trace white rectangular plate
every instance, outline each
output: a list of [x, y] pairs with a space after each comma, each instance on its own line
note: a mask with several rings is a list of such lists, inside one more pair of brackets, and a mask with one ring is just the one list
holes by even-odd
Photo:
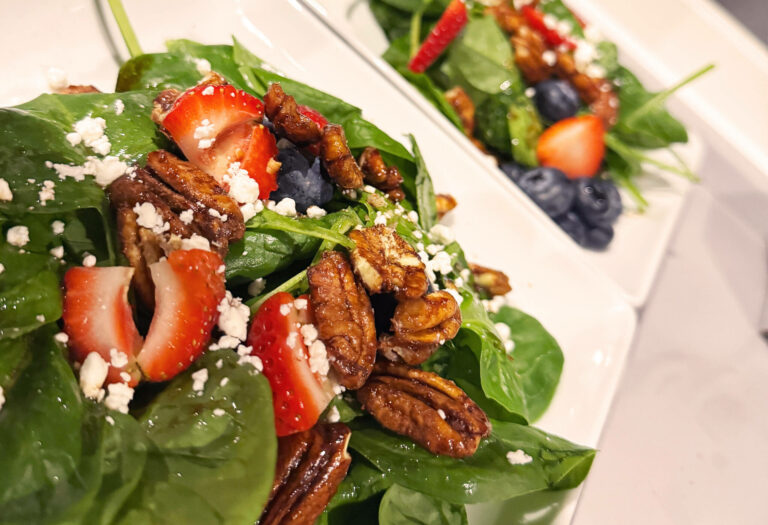
[[[613, 280], [623, 289], [629, 302], [638, 307], [642, 306], [647, 299], [683, 205], [690, 183], [678, 176], [665, 174], [655, 170], [649, 170], [638, 184], [650, 205], [648, 210], [641, 214], [630, 209], [622, 215], [614, 227], [616, 235], [607, 250], [601, 252], [582, 250], [588, 261]], [[380, 57], [388, 45], [385, 36], [373, 17], [366, 0], [301, 0], [318, 16], [393, 83], [399, 90], [417, 102], [421, 110], [478, 161], [493, 164], [492, 160], [478, 150], [414, 88]], [[699, 141], [693, 137], [687, 145], [678, 148], [679, 153], [694, 170], [700, 162], [702, 152]], [[632, 50], [620, 49], [621, 59], [643, 78], [647, 77], [640, 61], [632, 55]], [[599, 27], [609, 39], [621, 29], [616, 26]], [[507, 192], [518, 195], [522, 193], [512, 181], [505, 180]], [[568, 237], [550, 220], [548, 225], [563, 237]], [[631, 205], [631, 198], [623, 193], [623, 203]]]
[[[145, 52], [162, 51], [165, 39], [184, 37], [208, 43], [226, 43], [234, 33], [250, 50], [290, 76], [342, 98], [362, 108], [368, 118], [397, 139], [412, 131], [418, 140], [438, 190], [447, 191], [458, 197], [460, 204], [449, 220], [470, 259], [503, 269], [511, 278], [516, 304], [536, 316], [557, 338], [566, 354], [563, 376], [550, 410], [539, 423], [542, 428], [584, 444], [596, 446], [634, 334], [636, 321], [634, 309], [625, 301], [620, 290], [584, 262], [575, 246], [556, 234], [527, 198], [506, 190], [496, 171], [474, 161], [438, 126], [419, 111], [415, 102], [393, 88], [377, 70], [333, 34], [326, 26], [296, 2], [221, 1], [214, 10], [208, 1], [130, 2], [128, 12]], [[0, 36], [12, 40], [19, 53], [6, 55], [0, 62], [2, 78], [14, 78], [14, 85], [0, 85], [0, 104], [16, 103], [46, 91], [45, 73], [51, 65], [67, 69], [71, 83], [92, 83], [106, 91], [113, 87], [118, 67], [112, 56], [111, 41], [119, 42], [119, 35], [110, 20], [108, 32], [103, 31], [94, 4], [87, 0], [65, 3], [51, 0], [30, 12], [27, 2], [21, 0], [5, 3], [6, 16], [0, 19]], [[576, 499], [572, 494], [568, 504], [559, 504], [556, 512], [564, 524], [571, 519]], [[473, 524], [493, 522], [490, 515], [473, 512]], [[499, 512], [500, 505], [483, 506], [481, 512]], [[118, 53], [124, 57], [123, 44], [118, 44]]]

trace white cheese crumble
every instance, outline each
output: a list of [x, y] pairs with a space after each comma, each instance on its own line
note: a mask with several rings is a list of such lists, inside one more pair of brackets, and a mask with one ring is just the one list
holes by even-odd
[[300, 330], [305, 345], [309, 347], [311, 344], [317, 340], [319, 334], [316, 328], [313, 324], [306, 324], [301, 326]]
[[83, 259], [82, 264], [85, 267], [92, 267], [96, 265], [97, 260], [95, 256], [91, 254], [86, 254]]
[[43, 183], [43, 187], [38, 193], [39, 202], [42, 206], [46, 206], [47, 201], [55, 199], [55, 189], [54, 191], [55, 183], [50, 180], [45, 180]]
[[86, 175], [91, 175], [95, 177], [95, 182], [102, 187], [106, 187], [119, 177], [129, 171], [129, 167], [125, 162], [121, 161], [115, 156], [107, 156], [102, 159], [96, 157], [88, 156], [84, 165], [80, 166], [53, 163], [49, 161], [45, 162], [45, 166], [56, 171], [60, 180], [68, 178], [72, 178], [77, 181], [83, 181]]
[[182, 223], [188, 225], [192, 223], [194, 219], [194, 212], [190, 209], [182, 211], [179, 215], [179, 217]]
[[102, 387], [107, 376], [109, 368], [109, 364], [96, 352], [91, 352], [86, 357], [80, 369], [79, 383], [84, 395], [89, 398], [99, 401], [103, 398], [104, 394]]
[[206, 368], [201, 368], [190, 375], [193, 381], [192, 389], [199, 395], [201, 395], [203, 391], [209, 376], [208, 369]]
[[227, 173], [224, 177], [225, 182], [229, 182], [229, 188], [228, 195], [239, 203], [243, 204], [254, 203], [258, 201], [260, 191], [258, 183], [248, 175], [247, 171], [240, 168], [240, 162], [233, 162], [228, 168]]
[[62, 70], [56, 67], [52, 67], [48, 69], [47, 76], [47, 82], [50, 90], [54, 91], [58, 91], [63, 89], [68, 86], [68, 82], [66, 73]]
[[218, 218], [223, 222], [226, 222], [228, 218], [228, 214], [222, 214], [217, 210], [213, 208], [209, 208], [208, 210], [208, 214], [213, 217]]
[[332, 387], [334, 395], [339, 395], [347, 390], [345, 387], [337, 383], [333, 383]]
[[211, 139], [200, 139], [198, 142], [198, 148], [201, 149], [207, 149], [211, 147], [215, 141], [217, 139], [213, 138], [209, 138]]
[[438, 409], [437, 412], [440, 418], [444, 420], [446, 419], [446, 415], [444, 411], [442, 409]]
[[211, 66], [210, 62], [206, 59], [202, 58], [194, 58], [193, 60], [195, 64], [197, 70], [200, 74], [204, 76], [211, 72]]
[[455, 240], [455, 235], [451, 228], [441, 224], [437, 224], [430, 229], [429, 234], [432, 239], [437, 242], [445, 245], [449, 244]]
[[533, 458], [520, 449], [508, 452], [506, 455], [507, 461], [512, 465], [524, 465], [532, 462]]
[[69, 338], [68, 334], [64, 332], [58, 332], [58, 333], [54, 335], [54, 340], [62, 344], [66, 344], [68, 342]]
[[226, 413], [226, 411], [220, 408], [217, 408], [213, 410], [213, 416], [218, 417], [224, 416]]
[[315, 340], [309, 347], [309, 365], [312, 372], [323, 376], [327, 376], [329, 369], [329, 363], [326, 348], [323, 342], [319, 340]]
[[187, 250], [198, 249], [206, 251], [210, 251], [210, 243], [207, 238], [197, 234], [194, 232], [190, 238], [181, 240], [181, 250]]
[[298, 298], [294, 300], [294, 307], [298, 310], [303, 310], [307, 308], [308, 304], [308, 300], [305, 298]]
[[550, 66], [550, 67], [555, 65], [556, 61], [556, 55], [554, 51], [550, 50], [546, 50], [541, 54], [542, 59], [546, 65]]
[[128, 406], [134, 395], [134, 389], [123, 383], [115, 383], [107, 385], [108, 394], [104, 402], [105, 406], [109, 409], [118, 411], [124, 414], [128, 414]]
[[249, 284], [248, 289], [248, 293], [252, 296], [257, 296], [261, 294], [265, 287], [266, 283], [264, 278], [257, 278]]
[[39, 315], [36, 315], [36, 320], [41, 323], [44, 323], [45, 321], [45, 316], [41, 314], [37, 314]]
[[491, 300], [487, 300], [483, 301], [483, 303], [487, 311], [491, 313], [498, 313], [501, 307], [507, 305], [507, 299], [503, 296], [494, 296]]
[[196, 139], [202, 139], [211, 138], [214, 134], [215, 130], [215, 126], [207, 119], [203, 119], [200, 124], [194, 131], [193, 137]]
[[461, 305], [463, 301], [463, 298], [461, 294], [456, 290], [452, 288], [446, 288], [445, 291], [451, 295], [454, 298], [458, 305]]
[[214, 94], [214, 87], [212, 86], [207, 86], [202, 92], [201, 94], [204, 96], [209, 96]]
[[114, 101], [115, 114], [117, 115], [121, 115], [125, 109], [125, 105], [123, 101], [119, 99], [118, 99]]
[[388, 219], [386, 215], [378, 211], [374, 220], [374, 225], [381, 225], [386, 226], [388, 222]]
[[59, 220], [55, 220], [51, 223], [51, 227], [52, 231], [55, 235], [59, 235], [63, 234], [65, 226], [64, 222], [63, 222]]
[[229, 378], [227, 377], [223, 377], [225, 378], [222, 378], [219, 384], [220, 387], [224, 387], [228, 384], [229, 380]]
[[4, 178], [0, 178], [0, 201], [13, 201], [13, 194], [8, 183]]
[[250, 315], [250, 308], [246, 305], [242, 303], [242, 299], [238, 297], [234, 297], [228, 290], [225, 296], [217, 307], [219, 313], [218, 326], [221, 331], [225, 334], [236, 338], [241, 341], [245, 340], [247, 336], [248, 322]]
[[[248, 222], [252, 218], [263, 208], [263, 204], [258, 210], [257, 206], [252, 203], [248, 203], [240, 206], [240, 210], [243, 217], [244, 222]], [[259, 206], [262, 203], [258, 202]]]
[[412, 210], [413, 211], [408, 212], [407, 214], [407, 218], [412, 222], [415, 224], [419, 222], [419, 217], [417, 212]]
[[164, 220], [152, 203], [146, 202], [140, 204], [138, 203], [134, 206], [133, 210], [137, 217], [136, 221], [138, 225], [149, 229], [158, 234], [162, 234], [170, 229], [170, 224]]
[[113, 347], [110, 351], [110, 363], [113, 367], [117, 368], [121, 368], [128, 364], [128, 357], [125, 353], [120, 351]]
[[0, 274], [2, 274], [5, 270], [4, 264], [0, 263]]
[[[246, 355], [240, 355], [238, 361], [238, 365], [250, 364], [254, 369], [253, 373], [259, 373], [263, 371], [263, 364], [261, 360], [258, 356]], [[250, 347], [242, 347], [245, 348], [252, 348]]]
[[4, 395], [4, 391], [2, 386], [0, 386], [0, 409], [1, 411], [3, 407], [6, 400], [5, 396]]
[[221, 369], [223, 366], [223, 359], [218, 359], [215, 364], [215, 366], [217, 369]]
[[282, 304], [279, 310], [281, 315], [286, 316], [290, 314], [292, 308], [290, 304]]
[[[108, 154], [111, 148], [111, 145], [108, 138], [104, 133], [106, 126], [106, 121], [100, 117], [86, 117], [74, 123], [74, 132], [79, 135], [84, 144], [98, 154], [103, 156]], [[68, 135], [67, 140], [72, 141]]]
[[6, 238], [8, 243], [14, 246], [21, 247], [25, 246], [30, 240], [29, 235], [29, 230], [26, 226], [18, 225], [19, 226], [14, 226], [9, 229], [6, 234]]
[[336, 423], [340, 421], [341, 417], [337, 407], [336, 406], [332, 406], [328, 412], [326, 417], [326, 421], [330, 423]]
[[321, 207], [313, 205], [308, 207], [306, 211], [306, 215], [311, 218], [320, 218], [325, 216], [327, 212]]
[[129, 373], [122, 371], [124, 372], [120, 372], [120, 377], [123, 381], [127, 383], [131, 381], [131, 376]]
[[284, 198], [274, 206], [274, 211], [279, 214], [284, 216], [295, 217], [297, 213], [294, 200], [289, 197]]
[[114, 426], [115, 422], [113, 417], [112, 419], [112, 417], [108, 415], [104, 417], [108, 424], [109, 424], [112, 426]]

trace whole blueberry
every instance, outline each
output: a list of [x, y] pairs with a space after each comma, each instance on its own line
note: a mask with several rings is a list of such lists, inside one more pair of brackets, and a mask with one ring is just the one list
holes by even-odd
[[291, 145], [292, 146], [279, 149], [277, 159], [281, 163], [280, 174], [296, 171], [305, 172], [309, 170], [310, 166], [309, 162], [299, 150]]
[[319, 159], [315, 159], [311, 167], [305, 171], [295, 170], [285, 172], [281, 169], [277, 179], [278, 189], [270, 193], [270, 199], [278, 202], [284, 198], [292, 198], [296, 204], [296, 210], [302, 213], [306, 212], [307, 208], [314, 205], [321, 207], [333, 198], [333, 185], [322, 176]]
[[516, 182], [523, 191], [528, 195], [551, 217], [560, 216], [570, 208], [574, 199], [575, 189], [571, 180], [567, 178], [563, 172], [555, 168], [547, 167], [538, 167], [524, 173]]
[[574, 180], [576, 192], [574, 207], [588, 225], [595, 227], [611, 227], [621, 213], [623, 208], [620, 195], [614, 183], [607, 179], [583, 177]]
[[516, 182], [529, 168], [515, 162], [509, 161], [507, 162], [503, 162], [499, 164], [499, 168], [504, 172], [507, 177]]
[[613, 238], [614, 234], [613, 226], [598, 226], [587, 229], [584, 246], [591, 249], [600, 250], [606, 248]]
[[582, 219], [576, 212], [570, 210], [560, 216], [554, 218], [555, 222], [578, 244], [581, 246], [585, 246], [587, 238], [587, 227]]
[[540, 114], [549, 120], [555, 122], [575, 115], [580, 107], [580, 101], [578, 93], [575, 89], [568, 81], [562, 80], [546, 80], [535, 85], [535, 90], [534, 101]]

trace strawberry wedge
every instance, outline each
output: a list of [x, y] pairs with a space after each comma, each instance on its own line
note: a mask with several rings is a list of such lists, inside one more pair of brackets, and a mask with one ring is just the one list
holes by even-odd
[[223, 263], [216, 253], [195, 249], [174, 251], [165, 259], [151, 265], [150, 269], [155, 288], [156, 308], [149, 331], [137, 361], [147, 379], [154, 381], [168, 380], [187, 368], [205, 349], [218, 316], [217, 306], [225, 296], [224, 274], [219, 270]]
[[409, 63], [408, 69], [416, 73], [423, 73], [443, 52], [468, 22], [467, 8], [461, 0], [452, 0], [445, 10], [436, 24]]
[[274, 135], [264, 126], [260, 124], [253, 128], [246, 153], [240, 167], [248, 172], [249, 176], [259, 184], [259, 199], [268, 199], [270, 193], [277, 188], [277, 174], [280, 166], [275, 160], [278, 154], [278, 150]]
[[[72, 359], [76, 362], [82, 363], [90, 352], [96, 352], [110, 365], [106, 383], [126, 382], [131, 386], [137, 384], [140, 376], [135, 357], [141, 346], [141, 338], [135, 325], [131, 307], [126, 297], [134, 271], [128, 267], [74, 267], [65, 273], [64, 282], [65, 289], [63, 311], [64, 330], [69, 337], [68, 344]], [[128, 374], [129, 378], [120, 374]]]
[[538, 139], [536, 154], [540, 165], [557, 168], [565, 173], [569, 178], [588, 177], [594, 176], [600, 168], [605, 154], [604, 134], [605, 130], [600, 118], [594, 115], [583, 115], [560, 120], [545, 130]]

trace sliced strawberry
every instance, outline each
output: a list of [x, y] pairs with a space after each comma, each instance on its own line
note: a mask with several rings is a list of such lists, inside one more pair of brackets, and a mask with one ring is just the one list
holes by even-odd
[[248, 173], [259, 185], [259, 199], [267, 199], [270, 193], [277, 188], [277, 175], [280, 164], [275, 160], [278, 153], [275, 137], [265, 126], [260, 124], [254, 127], [249, 141], [247, 150], [241, 162], [241, 169], [245, 169]]
[[604, 135], [604, 128], [601, 120], [596, 115], [582, 115], [561, 120], [547, 129], [540, 135], [537, 146], [537, 157], [541, 165], [558, 168], [570, 178], [594, 176], [598, 171], [603, 160], [605, 152]]
[[[118, 367], [110, 365], [106, 383], [125, 382], [132, 386], [138, 382], [140, 373], [136, 365], [135, 356], [141, 346], [141, 338], [135, 325], [127, 294], [134, 271], [128, 267], [73, 267], [64, 276], [64, 295], [63, 316], [64, 330], [69, 337], [68, 346], [73, 360], [82, 363], [90, 352], [97, 352], [109, 364], [115, 356], [119, 361], [125, 358], [115, 352], [123, 353], [128, 363]], [[120, 373], [130, 374], [130, 381], [121, 378]]]
[[216, 253], [196, 249], [174, 251], [166, 258], [149, 266], [155, 287], [155, 312], [145, 341], [137, 360], [145, 376], [152, 381], [163, 381], [168, 380], [187, 368], [205, 349], [218, 316], [217, 307], [225, 295], [224, 276], [219, 270], [223, 263]]
[[525, 18], [529, 26], [534, 30], [541, 34], [544, 39], [549, 46], [554, 47], [565, 45], [568, 49], [573, 50], [576, 48], [576, 44], [568, 38], [560, 34], [556, 29], [548, 27], [544, 20], [545, 14], [530, 5], [525, 5], [521, 7], [521, 12]]
[[303, 105], [298, 105], [298, 111], [305, 116], [309, 118], [319, 126], [321, 130], [328, 124], [328, 121], [323, 115], [313, 108]]
[[[289, 293], [281, 292], [273, 295], [263, 303], [254, 317], [250, 330], [247, 343], [253, 347], [252, 355], [258, 356], [263, 364], [263, 372], [269, 381], [272, 389], [277, 436], [284, 436], [311, 428], [317, 420], [334, 395], [328, 387], [328, 381], [312, 372], [310, 368], [308, 350], [299, 331], [299, 318], [293, 297]], [[301, 312], [304, 317], [309, 312]]]
[[468, 22], [467, 8], [461, 0], [452, 0], [447, 7], [436, 24], [409, 63], [408, 68], [415, 73], [423, 73], [442, 53]]

